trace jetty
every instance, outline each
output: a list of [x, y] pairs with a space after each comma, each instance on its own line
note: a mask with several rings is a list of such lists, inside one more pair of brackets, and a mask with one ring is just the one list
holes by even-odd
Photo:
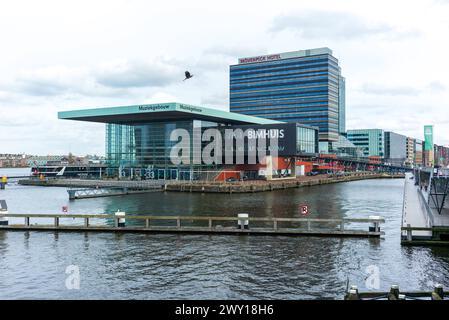
[[449, 201], [446, 200], [449, 198], [449, 170], [439, 169], [427, 168], [425, 169], [417, 169], [412, 173], [406, 173], [404, 191], [403, 210], [401, 231], [401, 244], [406, 245], [449, 245]]
[[126, 215], [123, 211], [112, 214], [7, 214], [0, 213], [0, 217], [7, 220], [20, 218], [24, 223], [8, 223], [0, 226], [0, 231], [6, 230], [13, 231], [38, 231], [105, 232], [126, 233], [130, 232], [151, 233], [225, 234], [240, 235], [271, 235], [294, 236], [367, 237], [380, 238], [384, 234], [379, 225], [386, 221], [380, 216], [372, 216], [365, 218], [324, 219], [308, 218], [278, 218], [250, 217], [246, 214], [239, 214], [233, 217], [191, 216], [163, 216], [141, 215]]
[[133, 188], [129, 188], [125, 187], [123, 188], [119, 187], [103, 188], [80, 188], [82, 189], [72, 188], [68, 189], [67, 192], [69, 195], [69, 200], [83, 199], [103, 197], [118, 196], [133, 194], [137, 194], [162, 191], [162, 186], [155, 185], [151, 187], [149, 186], [143, 189]]
[[392, 285], [389, 292], [359, 292], [357, 285], [352, 285], [347, 291], [344, 300], [443, 300], [446, 298], [443, 286], [440, 284], [435, 284], [433, 291], [407, 291], [401, 292], [398, 285]]

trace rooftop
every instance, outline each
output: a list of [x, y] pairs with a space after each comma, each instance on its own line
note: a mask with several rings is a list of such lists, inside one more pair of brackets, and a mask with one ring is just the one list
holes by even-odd
[[285, 59], [301, 57], [319, 55], [327, 54], [332, 55], [332, 50], [327, 47], [323, 47], [321, 48], [309, 49], [273, 54], [264, 55], [251, 57], [239, 58], [238, 60], [238, 64], [244, 64], [262, 62]]
[[224, 122], [230, 124], [274, 124], [283, 122], [257, 117], [251, 116], [214, 109], [186, 104], [173, 102], [171, 103], [148, 104], [87, 109], [57, 112], [59, 119], [121, 124], [130, 124], [161, 121], [179, 120], [200, 120], [216, 122]]

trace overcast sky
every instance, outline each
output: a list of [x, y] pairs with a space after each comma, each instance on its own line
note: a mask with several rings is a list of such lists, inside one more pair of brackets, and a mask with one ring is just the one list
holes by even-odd
[[[104, 125], [57, 119], [57, 111], [87, 108], [176, 101], [227, 110], [229, 103], [229, 65], [237, 63], [239, 57], [298, 50], [326, 46], [332, 49], [339, 62], [346, 80], [347, 129], [380, 128], [422, 139], [424, 124], [435, 124], [435, 143], [449, 145], [449, 0], [395, 1], [388, 0], [362, 1], [328, 0], [260, 1], [113, 1], [60, 1], [6, 1], [0, 0], [0, 153], [63, 154], [104, 154]], [[187, 82], [182, 81], [186, 68], [196, 76]]]

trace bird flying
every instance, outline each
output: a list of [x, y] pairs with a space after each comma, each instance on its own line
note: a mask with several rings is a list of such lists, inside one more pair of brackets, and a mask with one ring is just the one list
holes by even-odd
[[193, 75], [191, 75], [189, 71], [185, 71], [185, 79], [182, 81], [184, 81], [193, 77]]

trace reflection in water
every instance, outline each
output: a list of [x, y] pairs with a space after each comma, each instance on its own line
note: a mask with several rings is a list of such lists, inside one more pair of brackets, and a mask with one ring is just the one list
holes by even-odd
[[[0, 232], [0, 298], [12, 299], [23, 298], [79, 298], [210, 299], [247, 299], [270, 298], [289, 299], [342, 298], [347, 278], [364, 291], [368, 267], [374, 265], [380, 269], [380, 289], [386, 290], [395, 282], [404, 290], [430, 289], [435, 281], [449, 287], [449, 250], [445, 248], [417, 248], [401, 247], [399, 243], [403, 188], [403, 180], [368, 180], [355, 182], [255, 194], [222, 194], [155, 193], [74, 201], [69, 203], [70, 213], [112, 213], [119, 209], [131, 214], [172, 215], [196, 215], [233, 216], [240, 212], [246, 212], [253, 216], [300, 217], [299, 204], [309, 204], [312, 217], [330, 218], [339, 217], [366, 217], [373, 214], [385, 217], [387, 223], [382, 226], [387, 235], [382, 239], [321, 238], [313, 237], [141, 234], [15, 232]], [[38, 188], [12, 185], [0, 195], [7, 200], [11, 212], [36, 212], [59, 213], [61, 206], [67, 204], [67, 194], [64, 188]], [[81, 275], [80, 290], [65, 289], [66, 267], [73, 264], [79, 266]]]

